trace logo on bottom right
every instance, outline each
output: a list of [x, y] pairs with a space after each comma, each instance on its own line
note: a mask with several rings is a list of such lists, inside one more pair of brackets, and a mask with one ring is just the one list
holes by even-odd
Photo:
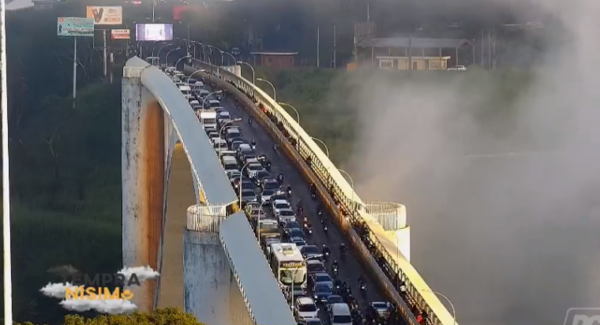
[[600, 325], [600, 308], [571, 308], [567, 310], [564, 325]]

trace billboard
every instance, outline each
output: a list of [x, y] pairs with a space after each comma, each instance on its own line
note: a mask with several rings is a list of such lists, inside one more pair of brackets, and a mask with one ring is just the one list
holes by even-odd
[[116, 40], [129, 40], [130, 38], [130, 30], [128, 29], [115, 29], [111, 30], [111, 39]]
[[136, 41], [169, 41], [173, 40], [173, 24], [168, 24], [153, 23], [149, 24], [136, 24]]
[[123, 22], [123, 11], [121, 6], [86, 6], [86, 18], [93, 18], [95, 25], [121, 25]]
[[189, 6], [177, 5], [173, 7], [173, 19], [176, 20], [181, 20], [185, 18], [191, 18], [192, 15], [196, 14], [201, 12], [201, 11], [200, 7], [196, 6]]
[[68, 17], [58, 17], [57, 24], [57, 36], [70, 36], [77, 37], [75, 36], [86, 37], [94, 37], [94, 20], [90, 18]]

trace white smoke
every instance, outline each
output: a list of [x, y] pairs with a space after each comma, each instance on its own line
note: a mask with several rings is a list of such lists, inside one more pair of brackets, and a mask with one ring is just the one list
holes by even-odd
[[123, 314], [130, 313], [134, 312], [138, 307], [130, 301], [122, 299], [104, 300], [72, 299], [74, 300], [64, 300], [60, 302], [60, 305], [64, 307], [65, 309], [78, 312], [82, 312], [94, 310], [100, 313], [109, 314]]
[[[46, 296], [63, 300], [59, 303], [64, 308], [71, 311], [82, 312], [94, 310], [100, 313], [109, 314], [121, 314], [134, 312], [137, 308], [135, 304], [128, 300], [122, 299], [99, 299], [87, 295], [80, 299], [66, 299], [66, 293], [68, 289], [74, 291], [79, 288], [83, 288], [83, 286], [78, 286], [68, 283], [50, 283], [39, 290]], [[129, 279], [134, 273], [141, 283], [148, 280], [157, 278], [160, 274], [148, 266], [141, 266], [139, 267], [127, 267], [117, 272]]]
[[137, 267], [126, 267], [119, 271], [118, 274], [122, 274], [128, 279], [133, 275], [131, 274], [136, 274], [141, 283], [148, 280], [157, 278], [160, 274], [148, 266], [139, 266]]
[[67, 289], [69, 289], [73, 291], [74, 291], [80, 286], [76, 286], [71, 283], [67, 282], [68, 283], [50, 283], [45, 286], [39, 290], [44, 294], [44, 295], [53, 298], [64, 299], [66, 294]]

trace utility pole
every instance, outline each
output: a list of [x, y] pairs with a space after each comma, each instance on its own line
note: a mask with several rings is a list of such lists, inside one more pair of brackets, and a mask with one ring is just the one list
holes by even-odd
[[317, 68], [320, 68], [320, 26], [317, 26], [317, 47], [316, 52], [317, 56], [316, 59], [316, 64]]
[[333, 28], [333, 68], [336, 69], [337, 67], [337, 63], [336, 59], [337, 53], [336, 43], [337, 31], [336, 25], [334, 25]]
[[73, 65], [73, 83], [72, 88], [73, 104], [73, 108], [75, 108], [76, 95], [77, 85], [77, 67], [78, 63], [77, 58], [77, 37], [74, 37], [74, 44]]
[[103, 31], [103, 48], [104, 68], [104, 73], [105, 81], [108, 74], [108, 60], [107, 41], [107, 33], [105, 28]]

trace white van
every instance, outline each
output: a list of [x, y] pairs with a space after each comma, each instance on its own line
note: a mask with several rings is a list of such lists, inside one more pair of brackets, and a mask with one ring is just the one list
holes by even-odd
[[180, 91], [184, 96], [186, 99], [191, 98], [191, 87], [190, 87], [186, 85], [179, 85], [178, 87]]
[[352, 325], [352, 319], [350, 309], [347, 303], [336, 303], [331, 305], [330, 314], [329, 316], [331, 325]]

